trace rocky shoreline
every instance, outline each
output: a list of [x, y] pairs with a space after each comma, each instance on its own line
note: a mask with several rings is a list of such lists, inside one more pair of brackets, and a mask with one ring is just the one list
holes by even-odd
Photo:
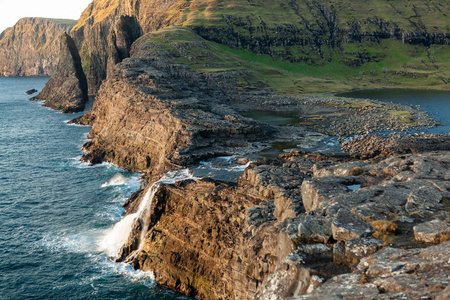
[[[88, 93], [97, 93], [93, 108], [75, 122], [92, 126], [83, 160], [93, 163], [108, 161], [126, 169], [145, 173], [145, 183], [126, 203], [127, 214], [133, 214], [147, 195], [152, 195], [147, 214], [138, 217], [131, 226], [131, 234], [118, 253], [118, 261], [130, 262], [134, 268], [153, 272], [158, 283], [187, 295], [204, 299], [360, 299], [445, 298], [449, 296], [448, 276], [450, 269], [450, 152], [448, 135], [371, 135], [384, 130], [402, 131], [422, 126], [429, 127], [437, 125], [427, 114], [414, 107], [329, 96], [281, 96], [269, 91], [262, 81], [245, 69], [241, 59], [229, 63], [229, 53], [221, 52], [217, 45], [201, 37], [196, 30], [178, 26], [164, 27], [179, 21], [175, 19], [162, 23], [173, 0], [156, 14], [150, 7], [140, 7], [137, 2], [116, 4], [114, 13], [102, 14], [101, 3], [93, 2], [73, 31], [74, 39], [62, 36], [62, 55], [58, 68], [42, 95], [52, 107], [68, 112], [83, 110]], [[295, 141], [294, 150], [272, 159], [258, 159], [249, 164], [237, 182], [220, 181], [209, 178], [153, 186], [167, 172], [191, 167], [207, 159], [225, 155], [240, 155], [244, 163], [264, 149], [280, 141]], [[364, 135], [343, 143], [340, 153], [312, 153], [299, 150], [306, 137], [322, 140], [332, 135], [342, 140], [355, 135]], [[296, 112], [299, 122], [285, 126], [275, 126], [243, 116], [243, 111]]]
[[[151, 220], [143, 249], [132, 261], [133, 267], [154, 272], [158, 283], [188, 295], [206, 299], [300, 299], [382, 299], [427, 297], [431, 298], [448, 295], [448, 278], [441, 274], [448, 274], [450, 258], [449, 248], [450, 230], [449, 175], [450, 157], [448, 151], [396, 156], [377, 162], [293, 151], [274, 160], [266, 160], [252, 163], [236, 184], [205, 179], [161, 186], [157, 193], [151, 208]], [[133, 245], [128, 243], [124, 258], [133, 251]], [[140, 236], [140, 230], [136, 227], [134, 236]], [[129, 204], [139, 200], [135, 197]]]
[[[427, 297], [432, 298], [448, 295], [448, 278], [440, 276], [449, 272], [450, 202], [448, 135], [399, 135], [395, 134], [388, 137], [366, 135], [344, 143], [342, 154], [292, 151], [275, 159], [264, 159], [251, 163], [237, 182], [223, 182], [206, 178], [162, 185], [157, 190], [151, 204], [148, 220], [140, 220], [133, 225], [132, 234], [120, 252], [120, 261], [129, 261], [134, 268], [153, 272], [158, 283], [187, 295], [204, 299], [319, 299], [323, 298], [374, 299]], [[177, 50], [159, 52], [150, 50], [146, 36], [131, 46], [131, 57], [116, 65], [102, 86], [92, 109], [76, 122], [92, 125], [91, 141], [83, 147], [89, 153], [83, 158], [93, 163], [107, 160], [126, 168], [147, 173], [146, 184], [125, 203], [129, 214], [133, 212], [149, 189], [165, 172], [191, 166], [202, 160], [223, 155], [255, 153], [271, 142], [317, 131], [344, 138], [354, 134], [376, 132], [385, 126], [400, 130], [421, 125], [433, 126], [434, 121], [417, 108], [338, 98], [322, 98], [318, 96], [286, 97], [266, 93], [239, 93], [229, 88], [234, 74], [225, 72], [215, 77], [199, 75], [174, 60], [187, 45], [178, 45]], [[243, 117], [238, 112], [250, 110], [298, 111], [305, 121], [300, 125], [277, 127]], [[397, 111], [406, 112], [399, 117]]]

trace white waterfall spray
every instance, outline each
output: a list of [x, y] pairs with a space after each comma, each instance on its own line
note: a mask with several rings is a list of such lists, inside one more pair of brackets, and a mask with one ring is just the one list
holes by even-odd
[[105, 252], [108, 256], [117, 257], [119, 251], [128, 240], [134, 224], [140, 220], [142, 220], [142, 228], [138, 248], [134, 255], [136, 255], [142, 250], [143, 246], [142, 242], [147, 234], [148, 222], [150, 218], [150, 212], [153, 199], [158, 189], [161, 184], [172, 184], [183, 180], [192, 179], [196, 180], [197, 178], [192, 175], [186, 168], [184, 170], [169, 172], [159, 180], [152, 184], [145, 194], [136, 212], [128, 215], [123, 218], [116, 224], [112, 228], [108, 229], [105, 235], [99, 245], [99, 250]]

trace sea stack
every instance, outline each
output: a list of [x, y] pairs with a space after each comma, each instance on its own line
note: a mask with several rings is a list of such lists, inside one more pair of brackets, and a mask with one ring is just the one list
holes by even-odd
[[83, 110], [88, 99], [88, 89], [86, 77], [83, 71], [80, 56], [73, 40], [65, 31], [60, 37], [60, 57], [56, 72], [54, 74], [40, 94], [31, 99], [34, 100], [45, 100], [44, 105], [52, 108], [61, 110], [64, 113], [78, 112]]

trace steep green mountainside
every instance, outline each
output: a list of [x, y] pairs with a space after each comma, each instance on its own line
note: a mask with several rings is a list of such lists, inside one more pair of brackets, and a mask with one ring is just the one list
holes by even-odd
[[[265, 66], [286, 74], [288, 78], [278, 90], [283, 93], [290, 93], [345, 90], [350, 88], [393, 86], [411, 86], [448, 88], [450, 73], [448, 46], [450, 42], [450, 17], [446, 15], [450, 8], [449, 1], [423, 0], [400, 1], [396, 0], [371, 0], [367, 1], [331, 0], [325, 1], [295, 0], [285, 1], [249, 0], [245, 1], [229, 0], [150, 0], [146, 1], [132, 0], [94, 0], [79, 19], [72, 33], [79, 48], [92, 93], [96, 91], [101, 82], [106, 77], [109, 62], [115, 63], [128, 56], [130, 44], [140, 35], [172, 25], [188, 27], [207, 40], [216, 42], [218, 48], [245, 61]], [[127, 16], [128, 20], [118, 25], [117, 16]], [[122, 55], [114, 54], [114, 48], [123, 48]], [[116, 42], [125, 36], [121, 46]]]
[[59, 57], [59, 36], [64, 32], [69, 32], [71, 28], [75, 25], [76, 20], [33, 18], [23, 18], [16, 23], [13, 27], [7, 29], [0, 34], [0, 76], [51, 76], [56, 69]]

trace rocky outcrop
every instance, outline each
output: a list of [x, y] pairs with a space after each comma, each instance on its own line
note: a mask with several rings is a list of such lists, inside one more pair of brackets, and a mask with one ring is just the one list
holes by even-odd
[[[389, 299], [397, 297], [436, 297], [444, 293], [449, 281], [440, 275], [448, 273], [450, 257], [448, 251], [449, 189], [449, 154], [445, 151], [394, 157], [378, 162], [341, 162], [325, 157], [292, 152], [275, 160], [257, 162], [247, 168], [237, 184], [220, 182], [207, 179], [160, 186], [151, 206], [151, 215], [143, 249], [132, 261], [133, 267], [153, 271], [158, 282], [189, 295], [207, 299], [320, 299]], [[422, 244], [416, 232], [425, 232], [432, 222], [441, 224], [433, 243], [443, 243], [437, 246]], [[311, 196], [323, 204], [306, 211], [303, 203], [312, 203]], [[134, 250], [132, 239], [122, 252], [123, 259]], [[329, 190], [320, 181], [332, 183]], [[315, 180], [316, 186], [306, 183]], [[134, 236], [141, 236], [139, 228]], [[314, 194], [306, 189], [315, 189]]]
[[[358, 67], [369, 62], [379, 62], [386, 55], [373, 50], [373, 44], [378, 45], [384, 40], [395, 41], [428, 47], [432, 45], [449, 45], [449, 30], [439, 22], [433, 21], [447, 18], [444, 12], [449, 8], [444, 2], [434, 5], [415, 0], [407, 6], [385, 5], [379, 4], [377, 9], [362, 9], [360, 5], [337, 0], [333, 5], [312, 1], [292, 1], [288, 3], [281, 1], [255, 1], [237, 4], [232, 1], [227, 2], [193, 1], [157, 0], [145, 1], [135, 0], [117, 1], [95, 0], [87, 7], [71, 33], [79, 50], [89, 85], [89, 94], [96, 94], [112, 65], [129, 55], [125, 49], [141, 35], [173, 25], [188, 27], [207, 40], [218, 42], [235, 48], [249, 50], [255, 53], [269, 55], [277, 59], [292, 62], [302, 62], [312, 65], [322, 65], [334, 60], [349, 66]], [[359, 43], [360, 47], [355, 51], [352, 43]], [[414, 76], [428, 76], [415, 71]], [[445, 76], [439, 73], [439, 78], [446, 82]], [[431, 59], [430, 63], [434, 64], [436, 59]], [[280, 24], [280, 14], [284, 20]], [[410, 18], [405, 16], [415, 15]]]
[[230, 101], [223, 91], [235, 81], [233, 73], [223, 72], [206, 76], [194, 72], [187, 67], [177, 63], [177, 58], [182, 57], [185, 50], [199, 43], [207, 50], [207, 45], [202, 43], [202, 39], [188, 29], [182, 29], [183, 34], [187, 34], [190, 38], [184, 43], [178, 43], [176, 48], [170, 50], [161, 50], [157, 48], [158, 37], [167, 33], [159, 32], [144, 36], [134, 43], [131, 52], [131, 57], [116, 65], [110, 75], [101, 88], [92, 110], [82, 118], [81, 122], [93, 124], [90, 135], [93, 140], [83, 147], [90, 152], [83, 158], [92, 162], [107, 160], [129, 169], [151, 173], [157, 177], [163, 172], [207, 158], [227, 154], [244, 153], [246, 148], [258, 146], [252, 142], [262, 141], [273, 133], [274, 129], [267, 125], [243, 117], [225, 104]]
[[133, 0], [120, 1], [116, 0], [111, 1], [97, 0], [91, 3], [82, 14], [71, 34], [79, 50], [82, 60], [83, 68], [87, 78], [89, 87], [89, 94], [96, 94], [102, 82], [106, 78], [110, 68], [123, 59], [129, 56], [130, 45], [139, 37], [143, 34], [156, 30], [170, 23], [163, 21], [164, 14], [174, 1], [156, 0], [147, 1]]
[[412, 135], [408, 135], [396, 133], [392, 133], [387, 136], [369, 135], [364, 135], [356, 137], [342, 144], [342, 150], [351, 154], [357, 157], [368, 158], [385, 158], [397, 154], [403, 153], [403, 154], [423, 152], [425, 151], [438, 150], [446, 151], [450, 150], [450, 134], [441, 134], [419, 133]]
[[436, 246], [419, 249], [406, 250], [395, 248], [386, 248], [363, 259], [358, 265], [353, 273], [338, 276], [326, 282], [311, 294], [292, 298], [297, 300], [304, 299], [417, 299], [422, 298], [435, 299], [445, 299], [448, 295], [448, 277], [441, 275], [449, 273], [450, 243], [448, 241]]
[[57, 67], [59, 55], [59, 41], [58, 37], [64, 32], [70, 32], [71, 27], [75, 24], [75, 20], [61, 20], [37, 18], [23, 18], [17, 22], [14, 26], [5, 30], [0, 36], [0, 76], [49, 76], [53, 74]]
[[56, 109], [60, 110], [65, 113], [82, 111], [83, 110], [88, 99], [86, 78], [81, 67], [81, 60], [76, 47], [71, 37], [65, 33], [63, 33], [60, 38], [60, 57], [56, 72], [48, 82], [43, 90], [37, 96], [32, 98], [32, 100], [43, 100], [45, 101], [44, 105]]

